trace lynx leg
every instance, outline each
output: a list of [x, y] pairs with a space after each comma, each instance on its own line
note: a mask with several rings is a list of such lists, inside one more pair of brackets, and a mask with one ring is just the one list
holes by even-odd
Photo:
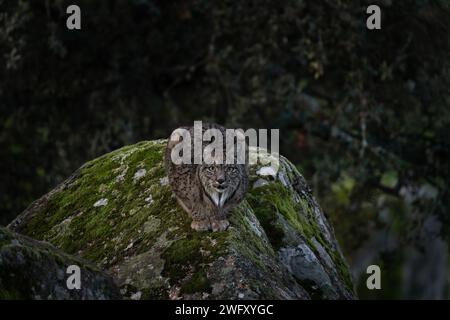
[[223, 231], [227, 229], [229, 225], [229, 221], [225, 219], [220, 219], [222, 220], [213, 220], [211, 223], [212, 231]]
[[193, 220], [191, 224], [191, 228], [197, 231], [207, 231], [211, 229], [211, 224], [209, 220], [207, 219], [203, 219], [205, 220]]

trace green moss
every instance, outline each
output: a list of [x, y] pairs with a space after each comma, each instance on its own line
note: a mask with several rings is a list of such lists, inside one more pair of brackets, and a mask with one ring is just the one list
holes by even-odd
[[339, 252], [334, 251], [331, 255], [332, 258], [335, 264], [339, 274], [343, 280], [346, 287], [350, 292], [354, 292], [354, 286], [351, 274], [348, 266]]
[[276, 254], [272, 246], [266, 242], [261, 240], [261, 235], [255, 224], [252, 227], [254, 216], [254, 212], [251, 206], [247, 200], [245, 200], [231, 213], [230, 221], [233, 228], [231, 230], [231, 238], [229, 242], [230, 247], [241, 255], [245, 257], [255, 264], [255, 266], [261, 270], [266, 270], [266, 266], [264, 259], [276, 258]]
[[174, 242], [166, 251], [162, 257], [165, 261], [165, 265], [164, 274], [169, 276], [174, 281], [180, 280], [184, 277], [186, 273], [185, 266], [192, 264], [196, 264], [198, 262], [197, 259], [200, 254], [201, 243], [199, 237], [191, 237], [191, 239], [182, 239]]
[[205, 270], [205, 266], [216, 259], [220, 255], [224, 254], [224, 243], [227, 232], [217, 232], [213, 233], [205, 232], [188, 232], [183, 239], [175, 240], [170, 247], [165, 250], [161, 257], [165, 260], [164, 268], [162, 275], [170, 279], [171, 284], [181, 284], [182, 292], [189, 293], [209, 291], [209, 282]]
[[292, 227], [307, 239], [311, 239], [315, 235], [313, 224], [311, 217], [305, 216], [309, 209], [309, 205], [302, 200], [299, 204], [294, 202], [291, 191], [278, 182], [274, 182], [267, 185], [250, 191], [247, 198], [257, 217], [265, 231], [271, 243], [277, 251], [283, 244], [283, 237], [284, 232], [279, 224], [277, 214], [281, 214]]
[[251, 222], [254, 211], [247, 200], [245, 200], [232, 212], [230, 220], [235, 229], [234, 237], [233, 242], [243, 243], [249, 246], [255, 247], [259, 253], [265, 254], [274, 255], [273, 247], [272, 248], [261, 241], [260, 236], [256, 230], [256, 226], [251, 226], [252, 222]]
[[252, 193], [247, 196], [247, 200], [252, 208], [254, 208], [254, 212], [266, 234], [274, 250], [278, 251], [282, 247], [283, 243], [284, 232], [277, 222], [277, 218], [276, 213], [273, 208], [270, 202], [256, 194]]
[[[25, 227], [24, 233], [41, 240], [46, 240], [51, 242], [69, 253], [81, 253], [82, 257], [98, 262], [104, 258], [120, 260], [126, 254], [125, 249], [130, 243], [134, 244], [132, 250], [139, 252], [145, 250], [146, 246], [154, 241], [164, 229], [177, 224], [172, 220], [180, 211], [175, 204], [168, 186], [160, 186], [160, 180], [164, 175], [164, 168], [162, 162], [164, 144], [156, 142], [142, 142], [135, 145], [126, 147], [105, 155], [86, 164], [80, 171], [74, 183], [51, 197], [43, 210], [34, 215]], [[150, 233], [138, 233], [143, 227], [148, 218], [153, 215], [158, 216], [165, 223]], [[137, 181], [133, 179], [135, 172], [144, 167], [148, 173], [142, 178]], [[103, 198], [108, 199], [108, 205], [94, 208], [93, 204]], [[145, 198], [151, 193], [154, 203], [147, 205]], [[117, 235], [121, 236], [117, 243], [110, 242]], [[118, 175], [123, 175], [122, 179], [118, 179]], [[118, 250], [117, 245], [124, 248]]]
[[146, 288], [141, 291], [142, 293], [141, 300], [156, 300], [161, 299], [166, 300], [170, 298], [166, 289], [162, 287], [158, 287], [156, 288]]
[[[329, 243], [324, 238], [315, 218], [314, 211], [314, 204], [311, 199], [304, 197], [300, 198], [299, 204], [294, 201], [290, 190], [277, 181], [270, 184], [251, 190], [247, 196], [247, 200], [254, 211], [264, 230], [268, 237], [271, 244], [275, 250], [278, 250], [286, 244], [286, 239], [283, 239], [285, 232], [281, 226], [277, 214], [282, 215], [285, 219], [304, 239], [310, 248], [318, 254], [317, 250], [312, 240], [314, 238], [323, 246], [334, 262], [338, 271], [346, 286], [351, 291], [353, 291], [353, 282], [347, 265], [338, 251]], [[313, 293], [318, 297], [321, 293]], [[300, 284], [307, 286], [308, 284]], [[313, 291], [307, 290], [311, 293]]]
[[181, 288], [181, 292], [185, 293], [190, 294], [197, 292], [211, 292], [211, 284], [207, 277], [206, 273], [204, 269], [201, 269], [192, 276], [189, 280], [184, 283], [183, 284]]

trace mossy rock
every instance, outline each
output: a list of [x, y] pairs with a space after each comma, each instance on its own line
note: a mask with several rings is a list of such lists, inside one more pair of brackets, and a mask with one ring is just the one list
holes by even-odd
[[57, 188], [35, 202], [10, 224], [9, 228], [34, 238], [47, 241], [66, 252], [94, 262], [101, 268], [113, 274], [125, 298], [140, 299], [298, 299], [354, 299], [353, 287], [348, 268], [340, 251], [332, 230], [320, 208], [312, 196], [303, 178], [292, 164], [284, 158], [280, 158], [280, 170], [275, 174], [270, 174], [270, 170], [261, 170], [264, 164], [251, 166], [251, 188], [245, 199], [232, 213], [228, 230], [220, 232], [195, 232], [190, 227], [190, 218], [178, 205], [169, 187], [163, 163], [165, 140], [143, 142], [120, 149], [87, 163]]
[[[34, 240], [15, 233], [3, 227], [0, 227], [0, 300], [23, 299], [121, 299], [121, 294], [112, 277], [101, 272], [97, 266], [62, 252], [50, 244]], [[69, 267], [74, 265], [80, 267], [80, 288], [68, 288], [67, 283], [73, 272], [67, 273]]]

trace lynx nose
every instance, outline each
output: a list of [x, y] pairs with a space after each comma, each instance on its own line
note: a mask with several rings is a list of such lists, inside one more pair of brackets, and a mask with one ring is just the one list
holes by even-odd
[[224, 177], [219, 177], [217, 180], [217, 181], [219, 184], [223, 184], [225, 181]]

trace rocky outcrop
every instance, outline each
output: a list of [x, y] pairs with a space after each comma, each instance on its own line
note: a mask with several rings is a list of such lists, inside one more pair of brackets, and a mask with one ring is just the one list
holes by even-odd
[[[0, 300], [9, 299], [120, 299], [121, 295], [118, 288], [111, 277], [106, 275], [93, 265], [87, 262], [64, 253], [47, 243], [33, 240], [27, 237], [19, 235], [4, 228], [0, 227]], [[67, 287], [67, 282], [72, 283], [70, 278], [73, 273], [69, 266], [79, 266], [80, 276], [80, 288]]]
[[219, 232], [195, 232], [190, 227], [190, 218], [177, 204], [169, 186], [163, 164], [165, 140], [138, 143], [118, 150], [87, 163], [59, 187], [35, 202], [9, 225], [10, 229], [40, 240], [45, 240], [66, 252], [94, 262], [99, 267], [112, 273], [125, 298], [138, 299], [298, 299], [354, 299], [353, 287], [348, 268], [338, 246], [331, 228], [302, 177], [294, 166], [284, 158], [280, 158], [280, 170], [276, 172], [261, 164], [250, 167], [251, 189], [244, 200], [232, 213], [228, 230]]

